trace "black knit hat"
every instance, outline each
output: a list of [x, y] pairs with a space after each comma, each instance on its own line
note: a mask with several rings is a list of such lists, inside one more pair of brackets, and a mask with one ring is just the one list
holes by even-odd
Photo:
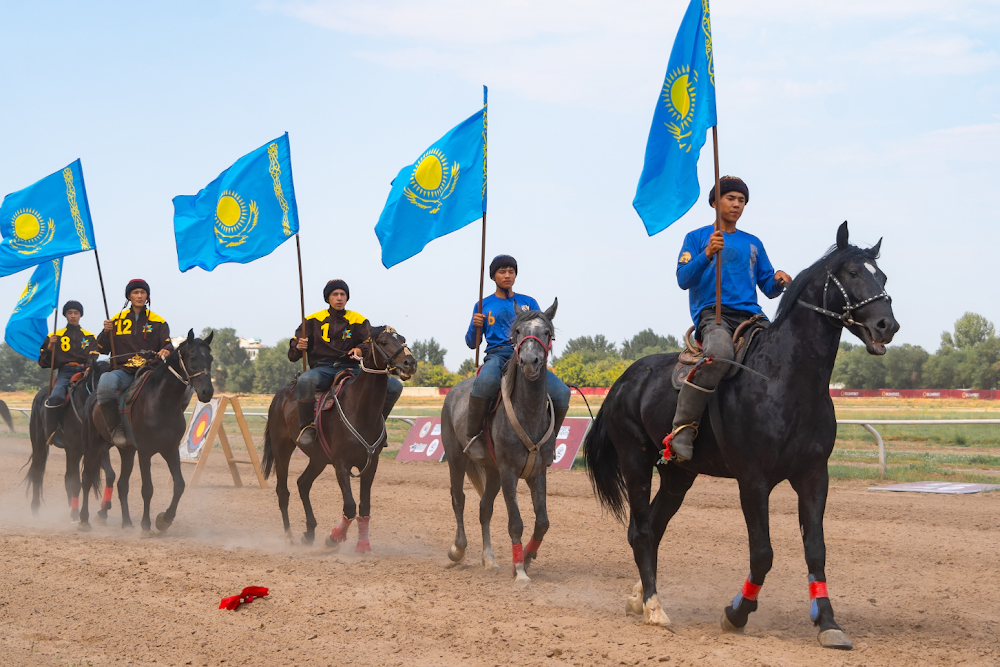
[[497, 255], [492, 261], [489, 268], [489, 275], [490, 279], [494, 279], [495, 272], [501, 268], [513, 268], [516, 276], [518, 267], [516, 261], [511, 255]]
[[345, 281], [341, 279], [335, 279], [329, 281], [324, 288], [323, 293], [324, 301], [328, 303], [330, 294], [335, 290], [340, 289], [344, 291], [349, 301], [350, 295], [349, 287]]
[[125, 298], [129, 299], [131, 292], [136, 289], [144, 289], [147, 293], [147, 298], [150, 298], [150, 291], [149, 284], [144, 280], [140, 278], [136, 278], [129, 281], [125, 289]]
[[79, 311], [82, 317], [84, 310], [82, 305], [80, 302], [73, 300], [68, 300], [65, 304], [62, 310], [62, 313], [65, 317], [67, 312], [70, 309], [75, 309]]
[[[747, 204], [749, 201], [749, 195], [747, 185], [739, 177], [726, 175], [720, 178], [720, 197], [730, 192], [736, 191], [743, 194]], [[708, 201], [710, 205], [715, 201], [715, 188], [713, 183], [709, 190], [709, 194]]]

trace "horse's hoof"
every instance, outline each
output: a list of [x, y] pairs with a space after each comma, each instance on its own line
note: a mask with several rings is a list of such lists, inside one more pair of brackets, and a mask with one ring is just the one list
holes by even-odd
[[744, 628], [738, 627], [732, 624], [724, 610], [720, 620], [721, 627], [724, 632], [741, 634], [744, 632]]
[[530, 584], [531, 580], [526, 573], [523, 564], [519, 564], [515, 566], [514, 573], [515, 583], [522, 586], [526, 586]]
[[78, 521], [79, 519], [80, 514], [79, 509], [72, 509], [71, 512], [71, 521], [74, 522]]
[[643, 604], [644, 622], [647, 624], [667, 628], [671, 623], [670, 619], [663, 610], [659, 601], [658, 596], [654, 594]]
[[135, 527], [134, 524], [130, 521], [126, 522], [123, 522], [121, 527], [123, 531], [126, 530], [134, 530]]
[[365, 540], [363, 541], [359, 541], [356, 546], [356, 553], [360, 554], [371, 553], [372, 551], [369, 541]]
[[80, 522], [77, 527], [78, 531], [85, 532], [90, 532], [92, 529], [91, 525], [87, 522]]
[[339, 551], [342, 542], [334, 539], [333, 537], [328, 535], [325, 539], [325, 543], [328, 548], [334, 551]]
[[295, 546], [294, 538], [290, 530], [285, 530], [284, 537], [285, 541], [288, 546]]
[[853, 644], [842, 630], [838, 629], [831, 629], [829, 630], [821, 631], [818, 636], [819, 643], [825, 648], [844, 650], [849, 650], [853, 649]]
[[171, 526], [172, 522], [166, 520], [166, 516], [164, 512], [157, 515], [155, 521], [155, 525], [158, 531], [164, 532]]
[[156, 533], [154, 531], [147, 529], [143, 529], [140, 535], [140, 539], [147, 539], [156, 537]]
[[449, 548], [448, 556], [451, 561], [455, 563], [461, 562], [464, 558], [465, 554], [465, 549], [459, 549], [457, 546], [453, 545]]
[[641, 596], [629, 596], [626, 601], [626, 614], [632, 616], [643, 616], [643, 608]]
[[99, 512], [95, 517], [95, 523], [103, 526], [107, 524], [107, 515], [105, 512], [103, 515]]
[[311, 535], [305, 532], [300, 539], [300, 544], [308, 546], [313, 544], [315, 539], [314, 535]]

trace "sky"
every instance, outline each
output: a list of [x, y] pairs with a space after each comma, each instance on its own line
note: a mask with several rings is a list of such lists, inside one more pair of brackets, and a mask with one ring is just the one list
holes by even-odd
[[[151, 283], [152, 308], [169, 321], [173, 335], [226, 326], [270, 345], [289, 339], [300, 319], [295, 246], [289, 242], [257, 262], [179, 273], [174, 242], [172, 197], [196, 193], [239, 157], [289, 131], [299, 211], [307, 313], [323, 309], [322, 288], [328, 279], [343, 278], [352, 288], [348, 307], [415, 340], [433, 337], [447, 350], [446, 365], [453, 370], [472, 354], [463, 341], [479, 286], [480, 222], [432, 242], [418, 255], [386, 271], [374, 229], [396, 172], [481, 105], [483, 83], [490, 87], [487, 258], [511, 253], [520, 263], [516, 291], [533, 296], [544, 308], [558, 296], [556, 351], [576, 336], [601, 334], [618, 343], [647, 328], [679, 336], [690, 326], [686, 295], [675, 283], [676, 258], [685, 233], [715, 220], [705, 198], [713, 174], [710, 140], [698, 166], [703, 195], [687, 216], [650, 238], [631, 205], [671, 47], [686, 1], [502, 0], [486, 3], [445, 0], [361, 2], [322, 1], [7, 2], [0, 4], [0, 195], [18, 190], [81, 157], [111, 312], [124, 305], [124, 283], [137, 276]], [[752, 195], [739, 227], [761, 238], [773, 265], [794, 275], [827, 251], [841, 222], [848, 219], [852, 242], [866, 246], [883, 238], [881, 264], [901, 329], [894, 340], [936, 350], [941, 334], [968, 310], [1000, 323], [996, 260], [1000, 237], [996, 179], [1000, 172], [1000, 0], [840, 0], [717, 0], [712, 4], [721, 172], [743, 177]], [[97, 330], [104, 315], [93, 252], [67, 258], [61, 298], [84, 302], [83, 328]], [[0, 279], [0, 313], [11, 313], [30, 273]], [[759, 296], [767, 314], [779, 303]]]

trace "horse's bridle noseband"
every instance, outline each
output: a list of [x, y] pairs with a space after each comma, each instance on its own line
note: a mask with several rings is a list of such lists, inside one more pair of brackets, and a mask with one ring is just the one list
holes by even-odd
[[207, 373], [207, 369], [191, 375], [187, 370], [179, 349], [178, 351], [178, 358], [179, 364], [186, 377], [182, 377], [165, 359], [164, 361], [167, 365], [168, 370], [180, 381], [185, 385], [189, 387], [191, 379]]
[[[884, 287], [881, 292], [853, 305], [851, 300], [842, 284], [832, 272], [828, 271], [823, 291], [823, 308], [813, 305], [798, 298], [797, 303], [809, 309], [839, 321], [841, 325], [847, 327], [860, 324], [853, 319], [852, 312], [880, 299], [891, 300]], [[826, 308], [828, 288], [831, 280], [840, 290], [845, 300], [844, 313], [837, 313]]]
[[[364, 365], [363, 356], [359, 361], [360, 367], [363, 372], [374, 374], [381, 374], [388, 375], [397, 370], [397, 367], [390, 365], [390, 360], [401, 352], [405, 355], [412, 355], [405, 342], [401, 349], [390, 357], [382, 348], [375, 337], [370, 337], [365, 342], [371, 343], [371, 350], [373, 365], [375, 362], [375, 350], [377, 349], [380, 354], [387, 365], [385, 369], [369, 368]], [[385, 333], [397, 334], [397, 331], [391, 327], [386, 326], [383, 331]]]
[[520, 346], [525, 342], [532, 339], [537, 341], [542, 347], [545, 354], [545, 361], [552, 348], [552, 345], [554, 341], [554, 337], [550, 337], [548, 345], [547, 345], [537, 336], [529, 335], [520, 339], [514, 349], [515, 358], [517, 363], [520, 363], [519, 352]]

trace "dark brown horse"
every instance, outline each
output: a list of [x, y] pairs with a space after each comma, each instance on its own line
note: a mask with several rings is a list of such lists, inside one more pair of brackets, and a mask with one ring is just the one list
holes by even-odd
[[[137, 453], [139, 457], [144, 509], [141, 525], [144, 536], [151, 536], [150, 504], [152, 497], [151, 458], [158, 452], [166, 462], [173, 478], [173, 497], [168, 509], [156, 517], [156, 527], [161, 532], [167, 530], [172, 522], [185, 485], [181, 472], [179, 445], [186, 427], [185, 412], [193, 389], [202, 403], [210, 401], [214, 392], [211, 380], [212, 356], [210, 346], [214, 333], [203, 340], [195, 337], [191, 329], [186, 340], [148, 373], [148, 377], [135, 381], [146, 381], [131, 405], [131, 444], [119, 449], [122, 464], [118, 486], [123, 528], [132, 527], [128, 504], [129, 479]], [[94, 393], [87, 401], [86, 411], [89, 416], [84, 458], [83, 484], [85, 488], [94, 483], [101, 454], [111, 447], [111, 438]], [[89, 530], [88, 496], [84, 494], [80, 511], [80, 530]]]
[[[66, 467], [64, 482], [73, 521], [79, 518], [79, 497], [81, 490], [81, 462], [84, 450], [85, 420], [86, 416], [85, 405], [88, 398], [95, 390], [101, 374], [108, 369], [108, 363], [95, 359], [88, 365], [85, 376], [69, 393], [67, 405], [63, 409], [62, 428], [65, 445]], [[32, 448], [26, 480], [32, 497], [31, 506], [32, 513], [37, 515], [41, 500], [43, 481], [50, 445], [46, 442], [44, 420], [45, 402], [49, 395], [49, 388], [43, 387], [34, 396], [29, 424], [29, 432]], [[110, 508], [110, 491], [116, 477], [106, 450], [100, 462], [105, 474], [105, 490], [99, 517], [105, 519]], [[95, 479], [94, 493], [98, 493], [99, 480]]]
[[[337, 548], [345, 541], [350, 524], [357, 516], [359, 531], [358, 552], [370, 551], [368, 532], [370, 517], [370, 491], [378, 467], [379, 453], [386, 444], [385, 417], [383, 410], [389, 374], [397, 374], [405, 381], [416, 369], [416, 361], [406, 346], [405, 338], [388, 326], [373, 328], [370, 339], [359, 345], [363, 353], [361, 372], [338, 396], [339, 405], [320, 413], [320, 429], [312, 446], [300, 447], [309, 458], [309, 465], [296, 481], [306, 515], [306, 531], [300, 540], [304, 544], [314, 543], [317, 523], [309, 497], [312, 484], [328, 464], [334, 467], [343, 497], [343, 518], [327, 539], [328, 546]], [[295, 449], [299, 426], [295, 382], [280, 389], [270, 404], [265, 435], [263, 461], [265, 478], [269, 477], [272, 467], [276, 466], [278, 499], [286, 537], [292, 542], [288, 511], [289, 493], [287, 482], [289, 461]], [[352, 466], [360, 471], [360, 508], [355, 504], [350, 483]]]

